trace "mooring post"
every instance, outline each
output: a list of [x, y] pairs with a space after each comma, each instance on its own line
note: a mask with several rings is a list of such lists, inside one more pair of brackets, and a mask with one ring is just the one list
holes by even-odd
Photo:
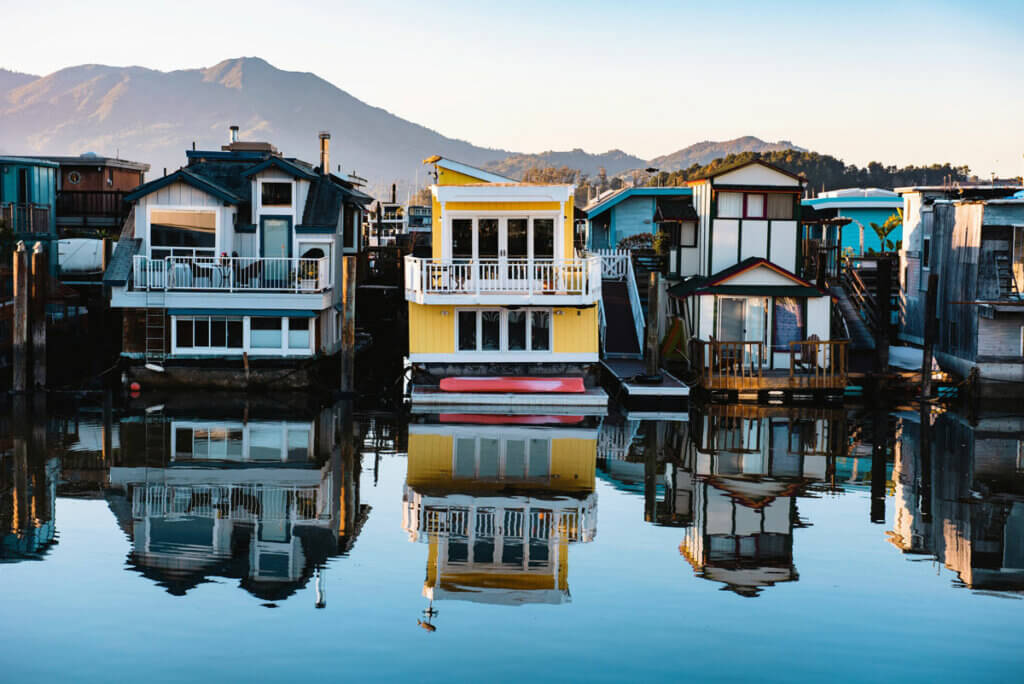
[[13, 370], [12, 387], [15, 392], [24, 392], [28, 387], [29, 357], [29, 268], [26, 248], [23, 241], [19, 241], [13, 255], [13, 296], [14, 300], [12, 354]]
[[356, 270], [357, 265], [355, 256], [344, 256], [342, 266], [342, 286], [341, 291], [343, 315], [340, 358], [340, 392], [345, 393], [354, 392], [355, 327]]
[[45, 388], [47, 383], [47, 366], [46, 337], [47, 319], [46, 310], [48, 295], [48, 268], [47, 255], [41, 242], [37, 242], [33, 249], [31, 265], [32, 288], [31, 295], [32, 302], [31, 306], [32, 352], [34, 371], [33, 383], [36, 388]]
[[872, 441], [871, 492], [870, 519], [872, 523], [885, 524], [885, 501], [887, 478], [887, 448], [889, 431], [888, 426], [888, 414], [884, 408], [880, 407], [873, 413], [874, 425]]
[[646, 374], [653, 376], [659, 374], [660, 364], [660, 353], [658, 335], [658, 321], [660, 309], [659, 304], [660, 274], [656, 272], [650, 272], [648, 295], [648, 311], [647, 316], [645, 352], [646, 364]]
[[881, 374], [886, 374], [889, 364], [889, 345], [891, 321], [891, 260], [883, 257], [878, 260], [876, 275], [876, 300], [878, 319], [878, 324], [876, 332], [876, 371]]
[[938, 274], [929, 274], [925, 305], [923, 337], [924, 338], [921, 374], [921, 400], [928, 400], [931, 395], [931, 371], [933, 360], [933, 347], [937, 331], [938, 323], [936, 318], [937, 302]]

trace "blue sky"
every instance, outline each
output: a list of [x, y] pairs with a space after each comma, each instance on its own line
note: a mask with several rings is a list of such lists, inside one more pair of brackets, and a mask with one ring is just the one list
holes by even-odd
[[945, 2], [772, 3], [735, 1], [714, 7], [705, 2], [426, 2], [204, 2], [50, 1], [45, 7], [0, 0], [7, 29], [0, 44], [0, 66], [42, 75], [81, 62], [144, 66], [165, 70], [208, 66], [229, 57], [260, 56], [282, 69], [314, 72], [362, 100], [449, 135], [479, 144], [529, 152], [580, 147], [596, 153], [617, 147], [647, 159], [705, 139], [719, 140], [749, 134], [772, 140], [783, 139], [863, 165], [872, 160], [901, 164], [946, 161], [969, 164], [979, 175], [1024, 173], [1024, 16], [1024, 2], [951, 3]]

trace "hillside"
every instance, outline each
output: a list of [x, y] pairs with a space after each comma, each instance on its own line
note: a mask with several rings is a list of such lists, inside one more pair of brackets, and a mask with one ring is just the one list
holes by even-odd
[[226, 140], [229, 125], [238, 123], [242, 140], [268, 140], [286, 154], [314, 161], [318, 156], [317, 131], [326, 130], [332, 132], [332, 167], [340, 163], [345, 173], [354, 170], [371, 181], [372, 186], [382, 187], [397, 179], [414, 179], [424, 157], [440, 153], [477, 166], [510, 155], [509, 151], [484, 148], [448, 137], [361, 101], [311, 73], [283, 71], [256, 57], [227, 60], [209, 68], [163, 72], [145, 68], [86, 65], [67, 68], [41, 78], [0, 71], [0, 154], [77, 154], [88, 151], [151, 163], [154, 174], [181, 166], [194, 141], [199, 148], [218, 149]]
[[716, 159], [746, 152], [767, 152], [789, 150], [806, 151], [788, 141], [768, 142], [749, 135], [725, 141], [704, 141], [650, 160], [649, 165], [664, 171], [670, 172], [688, 168], [694, 164], [705, 165]]
[[521, 178], [526, 169], [540, 167], [566, 167], [580, 170], [584, 175], [593, 176], [597, 175], [600, 168], [604, 168], [610, 177], [632, 169], [643, 168], [646, 164], [645, 160], [616, 149], [600, 154], [592, 154], [577, 148], [570, 151], [548, 151], [537, 154], [514, 154], [504, 159], [487, 163], [486, 168], [497, 173], [514, 178]]

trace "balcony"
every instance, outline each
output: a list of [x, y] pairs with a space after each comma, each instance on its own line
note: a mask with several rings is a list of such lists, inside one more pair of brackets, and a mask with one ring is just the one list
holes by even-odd
[[18, 203], [5, 203], [0, 205], [0, 223], [10, 229], [17, 234], [46, 234], [50, 232], [50, 212], [49, 207], [42, 205]]
[[131, 286], [136, 291], [158, 290], [181, 292], [207, 292], [284, 293], [313, 294], [329, 291], [333, 285], [329, 258], [263, 258], [255, 257], [171, 256], [155, 259], [136, 254], [133, 258]]
[[406, 256], [404, 266], [406, 300], [417, 303], [449, 305], [468, 304], [572, 306], [594, 304], [600, 299], [601, 285], [601, 258], [596, 256], [574, 259], [437, 259]]
[[824, 341], [814, 339], [789, 342], [789, 369], [767, 369], [766, 344], [760, 342], [712, 341], [692, 340], [691, 354], [694, 365], [699, 370], [699, 383], [707, 391], [812, 390], [843, 390], [848, 383], [848, 340]]

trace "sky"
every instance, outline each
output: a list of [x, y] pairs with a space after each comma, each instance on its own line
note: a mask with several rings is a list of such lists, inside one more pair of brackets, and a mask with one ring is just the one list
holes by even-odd
[[417, 1], [248, 2], [99, 0], [87, 3], [54, 0], [41, 4], [0, 0], [0, 13], [7, 27], [0, 42], [0, 67], [40, 75], [78, 64], [138, 65], [163, 70], [205, 67], [232, 57], [258, 56], [283, 69], [313, 72], [360, 99], [443, 133], [479, 145], [528, 152], [582, 148], [595, 153], [617, 148], [647, 159], [700, 141], [728, 139], [747, 134], [773, 141], [781, 139], [861, 165], [873, 160], [889, 164], [966, 163], [980, 176], [1024, 174], [1024, 0], [984, 2], [789, 2], [535, 1], [495, 3], [484, 0], [432, 3]]

